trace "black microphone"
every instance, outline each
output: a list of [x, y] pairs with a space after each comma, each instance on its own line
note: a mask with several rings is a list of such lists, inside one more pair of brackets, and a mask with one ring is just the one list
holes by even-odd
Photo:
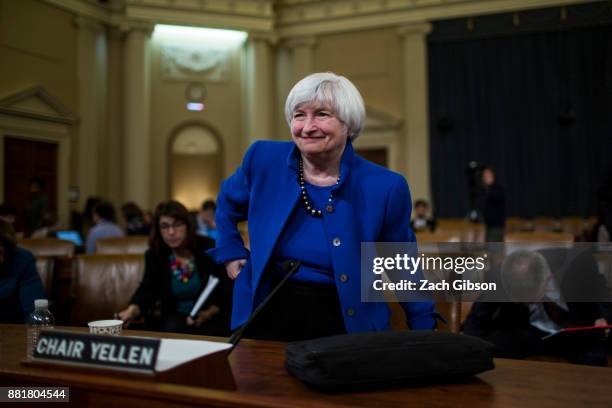
[[301, 264], [301, 261], [291, 260], [287, 260], [282, 263], [282, 270], [285, 275], [282, 280], [278, 283], [268, 295], [257, 307], [248, 319], [240, 328], [236, 330], [230, 338], [229, 343], [233, 345], [229, 352], [231, 352], [241, 339], [247, 327], [251, 324], [254, 319], [266, 306], [273, 297], [293, 274], [295, 273]]

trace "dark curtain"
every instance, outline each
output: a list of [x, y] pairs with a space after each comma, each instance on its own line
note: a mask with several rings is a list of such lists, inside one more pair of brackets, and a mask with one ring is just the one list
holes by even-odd
[[[560, 9], [549, 11], [557, 22], [548, 25], [545, 14], [521, 15], [530, 29], [516, 30], [517, 16], [501, 15], [496, 18], [510, 25], [505, 33], [501, 23], [495, 25], [495, 17], [467, 22], [463, 20], [435, 23], [428, 45], [429, 71], [431, 185], [435, 210], [439, 217], [464, 217], [469, 209], [466, 170], [470, 161], [491, 165], [506, 193], [507, 216], [546, 216], [595, 215], [597, 210], [596, 192], [612, 165], [612, 21], [583, 18], [578, 25], [559, 25]], [[491, 29], [478, 31], [479, 21], [482, 25]], [[471, 31], [465, 29], [471, 23]]]

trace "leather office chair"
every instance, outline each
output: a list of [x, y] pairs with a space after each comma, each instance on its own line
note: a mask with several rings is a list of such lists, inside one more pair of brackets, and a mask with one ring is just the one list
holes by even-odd
[[562, 232], [562, 222], [560, 218], [546, 217], [537, 217], [533, 220], [535, 232]]
[[524, 231], [528, 226], [525, 220], [521, 218], [517, 217], [509, 217], [507, 218], [506, 219], [506, 224], [505, 229], [506, 233], [511, 233]]
[[149, 246], [149, 237], [145, 235], [134, 235], [123, 237], [104, 238], [96, 240], [96, 254], [144, 254]]
[[78, 256], [76, 262], [76, 277], [74, 287], [74, 306], [72, 316], [72, 325], [84, 325], [89, 321], [105, 319], [112, 319], [114, 314], [127, 306], [129, 301], [141, 282], [144, 272], [144, 256], [135, 254], [111, 255], [104, 255], [95, 254]]
[[53, 273], [54, 263], [54, 257], [46, 257], [40, 256], [36, 258], [36, 265], [37, 271], [40, 277], [48, 299], [50, 299], [52, 294]]
[[574, 243], [574, 236], [569, 233], [545, 232], [535, 231], [533, 232], [525, 232], [507, 233], [504, 238], [504, 242], [509, 243], [538, 242], [567, 243]]
[[65, 325], [69, 324], [71, 299], [71, 290], [73, 275], [73, 263], [75, 251], [75, 247], [74, 243], [66, 240], [62, 240], [55, 238], [35, 238], [33, 239], [23, 239], [18, 242], [18, 245], [32, 252], [36, 259], [36, 265], [48, 298], [53, 302], [53, 311], [58, 325]]
[[574, 240], [574, 235], [567, 233], [543, 232], [534, 231], [532, 232], [522, 232], [505, 234], [504, 239], [506, 253], [510, 253], [519, 250], [528, 250], [533, 251], [545, 248], [569, 248], [573, 246]]
[[589, 241], [591, 237], [592, 230], [596, 222], [592, 219], [580, 217], [565, 217], [561, 219], [561, 224], [563, 232], [569, 233], [573, 234], [577, 241]]
[[455, 232], [433, 232], [435, 233], [427, 232], [419, 232], [416, 236], [418, 244], [425, 243], [444, 243], [461, 242], [461, 237], [459, 233]]
[[18, 245], [32, 252], [35, 257], [73, 257], [75, 252], [75, 246], [72, 242], [55, 238], [36, 238], [34, 239], [24, 239], [19, 241]]
[[[484, 242], [485, 228], [483, 224], [473, 223], [464, 219], [450, 219], [440, 218], [438, 222], [437, 226], [434, 232], [436, 234], [448, 234], [452, 236], [459, 236], [461, 242]], [[438, 241], [441, 242], [457, 242], [455, 241]]]

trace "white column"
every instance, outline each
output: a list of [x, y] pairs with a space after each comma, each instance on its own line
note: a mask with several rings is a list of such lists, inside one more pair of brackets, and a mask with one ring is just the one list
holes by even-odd
[[405, 26], [399, 28], [398, 32], [402, 37], [403, 41], [404, 107], [404, 155], [406, 162], [406, 174], [411, 190], [413, 200], [420, 198], [431, 200], [429, 162], [428, 97], [427, 66], [427, 36], [432, 26], [428, 23], [418, 23]]
[[98, 159], [100, 150], [106, 131], [106, 44], [105, 31], [103, 25], [91, 19], [83, 17], [76, 17], [74, 23], [77, 28], [78, 54], [78, 114], [79, 118], [76, 142], [76, 150], [78, 159], [76, 180], [80, 191], [80, 199], [82, 205], [89, 196], [101, 194], [100, 190], [101, 164]]
[[123, 113], [124, 97], [123, 89], [124, 47], [125, 33], [116, 28], [110, 28], [108, 38], [108, 95], [107, 130], [105, 159], [108, 164], [105, 169], [106, 179], [106, 187], [108, 198], [118, 206], [124, 202], [123, 190], [124, 184], [124, 128], [124, 117]]
[[275, 107], [274, 94], [274, 66], [272, 58], [272, 47], [276, 42], [274, 36], [250, 33], [246, 45], [246, 67], [245, 96], [246, 128], [247, 146], [256, 140], [265, 139], [275, 139], [274, 112]]
[[289, 92], [293, 84], [293, 76], [291, 62], [291, 56], [290, 49], [281, 46], [277, 48], [276, 59], [276, 108], [275, 112], [276, 124], [276, 134], [278, 139], [283, 140], [288, 140], [291, 134], [284, 113], [285, 102]]
[[316, 37], [304, 37], [292, 38], [282, 42], [277, 50], [276, 106], [277, 104], [276, 121], [276, 125], [279, 138], [285, 140], [290, 139], [290, 131], [284, 113], [285, 102], [289, 92], [296, 83], [303, 78], [314, 71], [314, 48], [316, 44]]
[[126, 201], [133, 201], [143, 208], [151, 208], [150, 197], [150, 139], [150, 82], [149, 37], [153, 27], [147, 24], [130, 24], [126, 35], [124, 53], [124, 88], [125, 92], [124, 97], [124, 173], [124, 197]]
[[316, 37], [300, 37], [298, 38], [294, 38], [286, 41], [284, 45], [292, 50], [292, 83], [290, 88], [297, 82], [309, 74], [313, 73], [314, 67], [314, 48], [316, 44]]

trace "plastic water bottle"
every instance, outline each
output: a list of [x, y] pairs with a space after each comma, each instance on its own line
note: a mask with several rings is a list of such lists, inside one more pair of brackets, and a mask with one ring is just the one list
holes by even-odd
[[35, 302], [35, 309], [28, 317], [26, 322], [27, 326], [27, 348], [26, 353], [28, 358], [32, 358], [33, 352], [38, 340], [39, 334], [42, 329], [52, 329], [54, 325], [54, 318], [48, 308], [48, 299], [37, 299]]

